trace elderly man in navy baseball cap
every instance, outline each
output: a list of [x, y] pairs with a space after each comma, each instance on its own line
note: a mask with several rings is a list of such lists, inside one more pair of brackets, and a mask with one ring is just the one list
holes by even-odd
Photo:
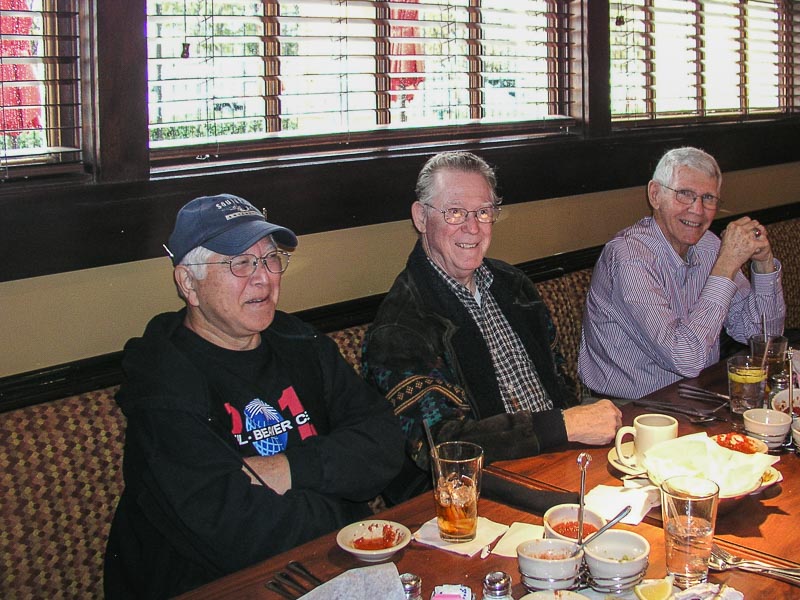
[[400, 470], [405, 438], [388, 402], [362, 380], [342, 358], [335, 343], [300, 320], [276, 309], [281, 281], [291, 256], [284, 248], [298, 245], [293, 231], [268, 222], [251, 203], [228, 194], [195, 198], [180, 210], [169, 243], [177, 288], [186, 305], [182, 310], [153, 317], [142, 336], [126, 343], [123, 364], [125, 379], [116, 398], [127, 419], [124, 471], [126, 487], [120, 500], [107, 546], [105, 578], [106, 598], [168, 598], [368, 516], [369, 503]]

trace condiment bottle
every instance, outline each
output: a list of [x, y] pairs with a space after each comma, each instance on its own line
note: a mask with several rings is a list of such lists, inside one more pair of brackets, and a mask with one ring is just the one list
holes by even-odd
[[498, 571], [487, 573], [484, 579], [483, 586], [483, 591], [482, 600], [513, 600], [511, 593], [511, 577], [504, 572]]
[[403, 587], [406, 600], [422, 600], [422, 592], [421, 579], [418, 575], [411, 573], [404, 573], [400, 575], [400, 577]]

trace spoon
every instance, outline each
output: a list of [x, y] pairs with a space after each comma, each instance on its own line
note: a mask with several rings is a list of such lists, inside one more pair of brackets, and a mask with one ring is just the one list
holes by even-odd
[[580, 491], [578, 515], [578, 539], [579, 545], [583, 538], [584, 509], [585, 491], [585, 484], [586, 470], [591, 462], [591, 456], [585, 452], [581, 452], [577, 458], [577, 463], [580, 469]]
[[621, 521], [624, 517], [628, 515], [633, 508], [629, 505], [622, 509], [619, 513], [584, 541], [579, 541], [576, 548], [570, 557], [574, 556], [586, 545], [594, 539]]

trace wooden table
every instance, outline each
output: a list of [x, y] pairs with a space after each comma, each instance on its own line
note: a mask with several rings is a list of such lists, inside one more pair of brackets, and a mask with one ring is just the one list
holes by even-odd
[[[800, 458], [786, 453], [775, 466], [783, 475], [784, 481], [768, 489], [758, 497], [747, 497], [735, 510], [718, 518], [716, 534], [718, 543], [742, 555], [764, 558], [788, 566], [800, 566], [800, 544], [796, 542], [800, 512]], [[299, 560], [318, 576], [329, 579], [349, 569], [366, 566], [336, 546], [334, 532], [258, 564], [218, 580], [182, 596], [187, 599], [253, 598], [277, 600], [281, 597], [264, 587], [265, 583], [284, 568], [290, 560]], [[588, 451], [594, 459], [587, 472], [587, 490], [599, 484], [620, 485], [620, 474], [608, 464], [607, 455], [612, 446], [593, 448], [570, 445], [553, 452], [530, 458], [500, 462], [487, 467], [497, 474], [516, 481], [532, 489], [579, 490], [579, 478], [576, 459], [578, 452]], [[502, 570], [512, 575], [514, 597], [520, 599], [526, 592], [520, 582], [516, 559], [491, 555], [483, 560], [478, 556], [471, 558], [439, 550], [413, 542], [393, 559], [400, 573], [412, 572], [421, 576], [423, 583], [423, 598], [428, 598], [435, 585], [457, 583], [467, 584], [480, 599], [481, 581], [489, 571]], [[711, 582], [726, 582], [744, 593], [747, 600], [800, 598], [800, 588], [768, 577], [737, 571], [710, 574]], [[663, 577], [666, 571], [660, 514], [657, 510], [652, 512], [637, 526], [618, 525], [643, 535], [651, 544], [650, 564], [647, 578]], [[435, 515], [431, 493], [427, 493], [381, 513], [380, 517], [401, 522], [414, 531]], [[492, 520], [509, 525], [515, 521], [541, 524], [541, 516], [482, 498], [479, 505], [480, 514]], [[716, 365], [691, 382], [723, 392], [727, 387], [723, 366]], [[655, 398], [673, 400], [682, 404], [693, 404], [678, 397], [676, 385], [650, 395]], [[634, 416], [648, 411], [632, 405], [623, 406], [623, 424], [631, 424]], [[680, 436], [697, 431], [697, 427], [678, 417]], [[730, 425], [723, 423], [708, 427], [709, 434], [729, 431]]]

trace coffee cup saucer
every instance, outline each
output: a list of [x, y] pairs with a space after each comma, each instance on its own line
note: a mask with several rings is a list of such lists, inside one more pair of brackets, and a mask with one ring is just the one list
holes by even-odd
[[[615, 446], [608, 451], [608, 463], [617, 470], [627, 475], [641, 475], [646, 476], [646, 470], [637, 465], [632, 467], [622, 463], [619, 459]], [[621, 443], [621, 449], [626, 456], [634, 454], [634, 442], [632, 441]]]

